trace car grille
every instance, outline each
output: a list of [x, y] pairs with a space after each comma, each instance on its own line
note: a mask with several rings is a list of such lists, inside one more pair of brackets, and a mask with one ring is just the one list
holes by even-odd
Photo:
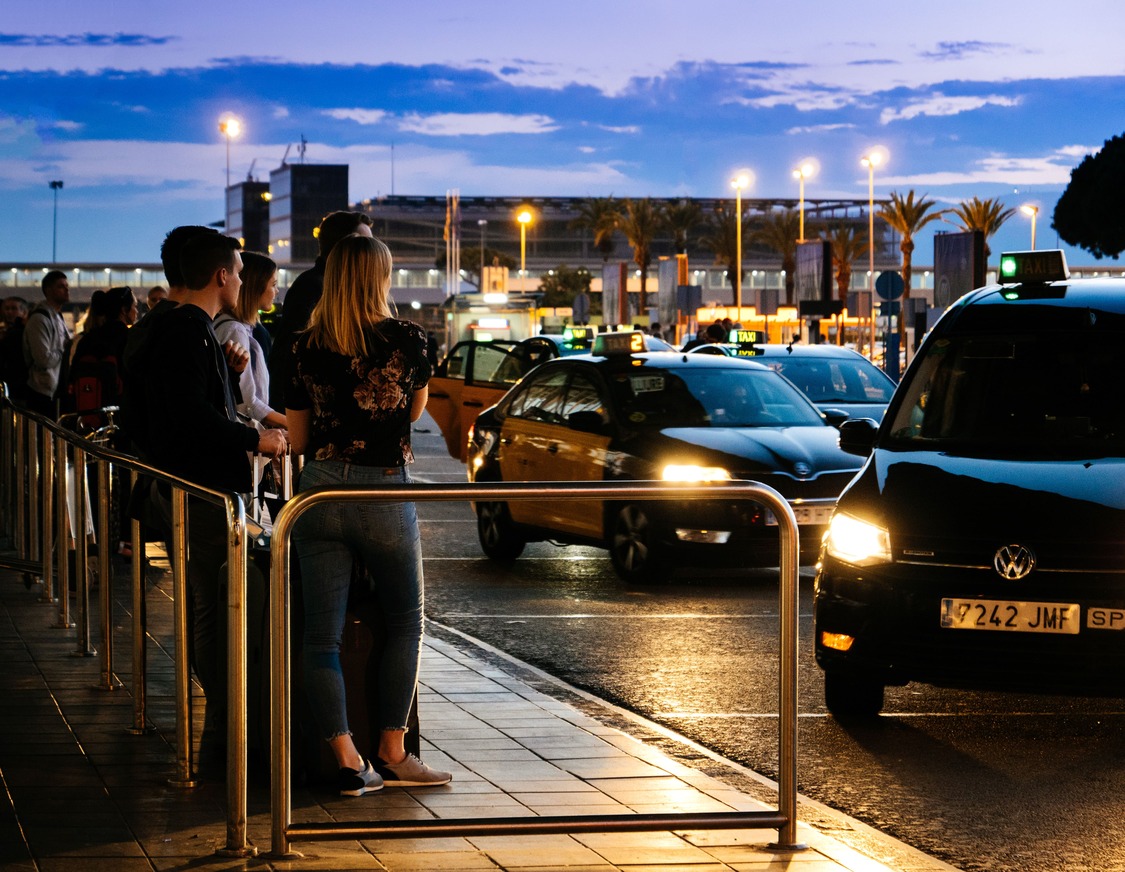
[[1033, 535], [1024, 539], [1017, 537], [1011, 542], [997, 539], [947, 538], [924, 536], [893, 536], [892, 547], [896, 562], [911, 563], [925, 565], [991, 568], [998, 549], [1006, 545], [1017, 544], [1030, 548], [1036, 555], [1036, 572], [1103, 572], [1125, 573], [1125, 542], [1038, 541]]

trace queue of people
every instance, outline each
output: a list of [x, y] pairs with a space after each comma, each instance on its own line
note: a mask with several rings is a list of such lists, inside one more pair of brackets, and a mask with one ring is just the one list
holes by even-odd
[[[179, 226], [167, 234], [160, 253], [168, 291], [148, 294], [148, 313], [137, 322], [137, 300], [128, 288], [100, 292], [79, 340], [74, 340], [61, 314], [70, 297], [66, 275], [55, 270], [42, 278], [44, 300], [22, 318], [15, 314], [0, 336], [0, 363], [7, 379], [8, 332], [18, 337], [27, 373], [20, 401], [32, 410], [53, 418], [66, 387], [67, 355], [116, 356], [121, 365], [122, 447], [159, 469], [205, 487], [250, 496], [260, 489], [251, 472], [254, 453], [279, 463], [291, 452], [306, 456], [297, 488], [304, 490], [324, 484], [409, 483], [411, 425], [424, 411], [431, 372], [426, 332], [416, 324], [395, 318], [390, 295], [392, 254], [372, 236], [369, 217], [341, 211], [326, 216], [319, 231], [320, 257], [290, 288], [282, 328], [269, 350], [255, 336], [259, 310], [270, 307], [277, 292], [277, 264], [264, 254], [241, 251], [238, 241], [207, 227]], [[303, 604], [306, 628], [302, 642], [305, 682], [315, 723], [338, 763], [340, 794], [356, 797], [385, 787], [448, 784], [452, 773], [434, 770], [405, 750], [408, 715], [417, 685], [423, 626], [423, 578], [418, 523], [413, 503], [374, 502], [357, 509], [337, 504], [320, 505], [298, 519], [293, 544], [301, 569], [294, 596]], [[189, 497], [187, 582], [191, 623], [190, 660], [207, 699], [199, 762], [206, 768], [226, 758], [226, 638], [220, 631], [228, 535], [224, 510], [210, 502]], [[380, 727], [378, 747], [364, 759], [349, 730], [340, 652], [349, 590], [356, 575], [367, 580], [386, 617], [386, 640], [379, 666], [379, 699], [370, 702]], [[165, 536], [171, 531], [171, 491], [153, 481], [131, 494], [130, 512]]]

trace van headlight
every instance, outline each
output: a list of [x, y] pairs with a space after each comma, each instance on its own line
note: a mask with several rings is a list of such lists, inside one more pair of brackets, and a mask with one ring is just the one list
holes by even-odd
[[731, 481], [731, 476], [728, 470], [718, 467], [710, 467], [697, 465], [669, 464], [662, 469], [662, 477], [663, 481], [677, 482], [700, 483], [722, 481]]
[[836, 513], [831, 519], [825, 538], [826, 553], [834, 558], [859, 566], [867, 566], [891, 561], [890, 536], [887, 529], [846, 514]]

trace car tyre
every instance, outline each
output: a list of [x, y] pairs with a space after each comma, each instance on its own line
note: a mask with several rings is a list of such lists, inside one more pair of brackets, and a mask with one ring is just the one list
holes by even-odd
[[477, 525], [479, 542], [484, 553], [493, 560], [509, 562], [518, 559], [526, 547], [526, 539], [519, 534], [511, 517], [507, 503], [503, 502], [482, 502], [477, 504]]
[[875, 679], [839, 670], [827, 670], [824, 674], [826, 707], [832, 715], [838, 719], [864, 719], [876, 717], [882, 710], [884, 703], [884, 684]]
[[667, 556], [657, 540], [656, 531], [649, 513], [644, 506], [637, 504], [628, 504], [616, 512], [612, 521], [608, 546], [613, 567], [619, 576], [626, 582], [638, 584], [648, 584], [666, 581], [671, 569]]

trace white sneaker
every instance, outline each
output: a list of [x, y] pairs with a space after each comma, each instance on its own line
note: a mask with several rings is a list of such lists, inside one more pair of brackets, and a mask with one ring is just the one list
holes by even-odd
[[386, 786], [397, 787], [418, 787], [444, 785], [452, 781], [452, 773], [436, 770], [426, 765], [412, 754], [408, 754], [402, 762], [395, 764], [390, 764], [379, 758], [375, 758], [374, 765]]

